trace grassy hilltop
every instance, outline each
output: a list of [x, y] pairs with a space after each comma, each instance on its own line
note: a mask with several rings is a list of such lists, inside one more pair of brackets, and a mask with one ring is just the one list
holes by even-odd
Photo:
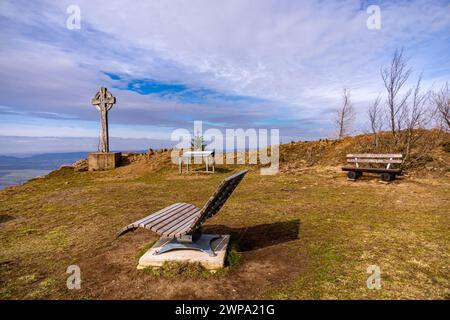
[[[145, 155], [130, 155], [127, 164], [112, 171], [102, 172], [77, 171], [70, 167], [61, 168], [44, 177], [0, 191], [0, 299], [70, 298], [75, 299], [117, 298], [122, 299], [232, 298], [318, 299], [411, 299], [422, 298], [450, 299], [450, 266], [450, 183], [448, 143], [439, 144], [418, 161], [411, 161], [405, 175], [389, 184], [382, 184], [376, 176], [364, 176], [357, 182], [348, 181], [339, 167], [343, 163], [346, 151], [367, 151], [368, 135], [337, 141], [303, 142], [288, 143], [280, 147], [280, 173], [273, 176], [260, 176], [258, 166], [248, 166], [250, 172], [220, 212], [206, 223], [205, 231], [232, 235], [234, 250], [227, 269], [214, 275], [185, 266], [169, 269], [161, 274], [136, 270], [137, 259], [158, 237], [146, 230], [139, 230], [115, 240], [115, 235], [123, 226], [174, 202], [190, 202], [201, 207], [221, 180], [243, 166], [221, 164], [214, 175], [197, 172], [189, 175], [178, 175], [177, 166], [171, 163], [169, 151]], [[82, 290], [68, 290], [66, 286], [66, 268], [73, 263], [81, 267]], [[381, 269], [382, 289], [370, 291], [366, 285], [368, 265], [378, 265]], [[82, 161], [76, 167], [82, 169]]]

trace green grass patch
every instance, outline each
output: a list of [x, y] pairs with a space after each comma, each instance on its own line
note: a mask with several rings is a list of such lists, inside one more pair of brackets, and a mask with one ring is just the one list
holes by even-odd
[[55, 279], [51, 278], [47, 278], [45, 279], [39, 283], [39, 288], [44, 289], [44, 290], [49, 288], [50, 287], [56, 282]]
[[201, 278], [206, 278], [211, 276], [211, 272], [206, 269], [199, 263], [178, 262], [174, 261], [165, 261], [161, 267], [148, 267], [142, 270], [149, 275], [156, 277], [169, 278], [188, 278], [192, 279]]
[[225, 268], [233, 268], [237, 266], [241, 263], [243, 258], [240, 249], [239, 244], [237, 240], [230, 240], [230, 243], [229, 243], [227, 255], [226, 254]]
[[36, 277], [35, 274], [30, 274], [22, 276], [17, 279], [20, 282], [25, 283], [29, 283], [35, 281]]

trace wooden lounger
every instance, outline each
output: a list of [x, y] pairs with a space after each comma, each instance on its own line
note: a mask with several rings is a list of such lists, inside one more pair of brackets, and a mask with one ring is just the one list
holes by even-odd
[[217, 238], [217, 236], [202, 235], [201, 231], [201, 227], [205, 220], [211, 217], [217, 213], [246, 174], [248, 170], [244, 170], [224, 179], [215, 192], [201, 209], [192, 204], [186, 203], [176, 203], [169, 206], [130, 224], [122, 229], [116, 237], [119, 237], [140, 227], [148, 229], [166, 238], [173, 238], [156, 253], [157, 254], [177, 249], [191, 249], [203, 251], [213, 256], [216, 256], [210, 245], [211, 241]]

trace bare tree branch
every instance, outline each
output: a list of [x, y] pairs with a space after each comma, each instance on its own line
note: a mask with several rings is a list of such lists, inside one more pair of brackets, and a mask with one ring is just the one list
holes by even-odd
[[450, 94], [449, 85], [447, 81], [445, 84], [439, 91], [432, 94], [432, 99], [435, 107], [435, 111], [439, 122], [439, 125], [447, 130], [450, 130]]
[[381, 96], [378, 96], [368, 110], [368, 114], [370, 123], [371, 131], [374, 136], [374, 141], [375, 147], [378, 147], [379, 143], [379, 133], [382, 129], [383, 127], [382, 114], [380, 106], [381, 98]]
[[342, 97], [343, 102], [342, 103], [342, 107], [338, 108], [336, 114], [335, 123], [336, 129], [337, 127], [338, 138], [341, 139], [349, 133], [350, 129], [355, 117], [355, 113], [350, 98], [350, 91], [344, 87]]
[[397, 131], [401, 129], [401, 122], [399, 113], [405, 106], [412, 91], [408, 91], [398, 102], [400, 91], [408, 79], [412, 71], [412, 69], [408, 67], [407, 59], [403, 55], [403, 49], [400, 51], [396, 50], [389, 66], [381, 69], [381, 75], [385, 87], [387, 91], [387, 101], [389, 125], [394, 137]]
[[405, 124], [406, 130], [406, 142], [405, 149], [406, 159], [409, 160], [411, 152], [411, 150], [414, 146], [416, 141], [420, 138], [420, 133], [413, 131], [416, 129], [425, 127], [430, 119], [427, 115], [427, 111], [426, 104], [428, 102], [430, 94], [429, 92], [421, 93], [421, 87], [422, 73], [418, 79], [415, 87], [411, 90], [412, 94], [412, 98], [411, 107], [405, 106], [402, 111], [403, 115], [403, 120]]

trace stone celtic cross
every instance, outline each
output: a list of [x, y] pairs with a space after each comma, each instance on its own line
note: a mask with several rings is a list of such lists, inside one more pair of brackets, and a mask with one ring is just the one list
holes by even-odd
[[109, 151], [109, 143], [108, 124], [108, 120], [107, 116], [108, 112], [116, 101], [116, 99], [105, 87], [101, 87], [99, 91], [95, 95], [91, 102], [101, 113], [101, 124], [102, 130], [101, 128], [100, 143], [100, 151], [105, 153]]

